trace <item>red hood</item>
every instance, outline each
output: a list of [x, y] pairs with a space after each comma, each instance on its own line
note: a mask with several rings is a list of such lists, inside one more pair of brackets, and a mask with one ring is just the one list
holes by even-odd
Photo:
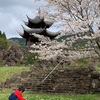
[[22, 91], [16, 90], [15, 89], [14, 93], [18, 98], [18, 100], [25, 100], [22, 95]]

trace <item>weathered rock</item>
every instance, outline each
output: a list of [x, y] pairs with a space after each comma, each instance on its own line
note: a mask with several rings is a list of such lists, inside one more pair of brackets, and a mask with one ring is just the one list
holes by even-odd
[[1, 61], [3, 65], [10, 66], [14, 66], [18, 63], [23, 64], [25, 63], [24, 53], [20, 48], [16, 48], [12, 46], [10, 49], [6, 50], [4, 50], [0, 51], [0, 63]]

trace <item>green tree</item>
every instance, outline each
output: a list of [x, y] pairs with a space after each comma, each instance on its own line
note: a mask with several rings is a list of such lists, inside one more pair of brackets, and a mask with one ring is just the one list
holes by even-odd
[[5, 49], [7, 49], [9, 47], [9, 43], [4, 32], [2, 33], [0, 30], [0, 50]]

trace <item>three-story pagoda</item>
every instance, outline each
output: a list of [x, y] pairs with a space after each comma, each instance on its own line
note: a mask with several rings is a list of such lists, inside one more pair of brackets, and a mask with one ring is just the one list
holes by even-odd
[[30, 44], [35, 43], [41, 42], [41, 38], [40, 40], [39, 36], [42, 36], [50, 38], [50, 40], [54, 39], [59, 33], [60, 32], [54, 32], [47, 30], [52, 26], [53, 22], [49, 21], [45, 21], [44, 18], [45, 17], [36, 16], [36, 17], [32, 19], [27, 16], [28, 22], [25, 22], [24, 20], [24, 24], [28, 27], [26, 28], [22, 26], [23, 28], [23, 32], [21, 33], [19, 33], [22, 37], [26, 39], [26, 45]]

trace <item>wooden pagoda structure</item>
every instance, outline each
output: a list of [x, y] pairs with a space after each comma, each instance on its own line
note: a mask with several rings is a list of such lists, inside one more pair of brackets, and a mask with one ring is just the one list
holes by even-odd
[[32, 19], [27, 16], [28, 21], [26, 22], [24, 21], [25, 26], [27, 26], [27, 28], [26, 28], [22, 26], [23, 28], [23, 32], [21, 33], [20, 31], [19, 33], [22, 37], [26, 39], [26, 44], [27, 46], [29, 42], [29, 44], [32, 43], [36, 43], [41, 42], [41, 41], [37, 35], [36, 37], [36, 34], [42, 36], [50, 38], [50, 40], [54, 39], [59, 33], [60, 32], [52, 32], [48, 30], [52, 25], [54, 23], [50, 21], [46, 21], [45, 22], [44, 17], [36, 16], [36, 17]]

